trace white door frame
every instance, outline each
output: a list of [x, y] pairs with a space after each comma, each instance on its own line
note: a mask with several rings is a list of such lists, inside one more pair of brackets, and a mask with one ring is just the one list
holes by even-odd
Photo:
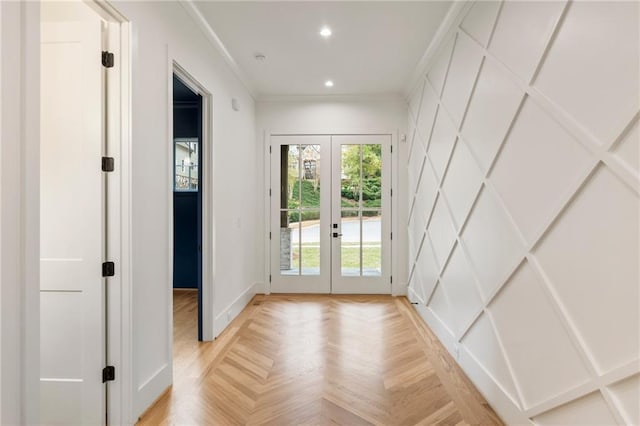
[[106, 97], [107, 101], [107, 155], [115, 158], [115, 171], [107, 174], [109, 189], [107, 193], [107, 214], [109, 226], [107, 235], [109, 260], [116, 264], [116, 275], [107, 279], [108, 292], [107, 297], [108, 308], [107, 313], [107, 364], [116, 366], [116, 380], [108, 383], [109, 389], [108, 417], [110, 425], [134, 423], [132, 400], [133, 394], [132, 311], [131, 226], [132, 222], [131, 199], [131, 89], [131, 23], [105, 0], [90, 0], [86, 3], [107, 22], [108, 32], [105, 49], [114, 53], [115, 63], [113, 68], [107, 69], [108, 77]]
[[[190, 90], [202, 97], [202, 139], [201, 144], [203, 165], [198, 166], [203, 168], [202, 185], [202, 293], [202, 341], [210, 341], [214, 340], [213, 329], [213, 305], [214, 301], [213, 280], [214, 239], [213, 206], [213, 98], [212, 93], [181, 65], [169, 50], [168, 97], [169, 101], [167, 133], [169, 137], [168, 147], [169, 151], [169, 164], [167, 170], [173, 170], [174, 166], [173, 113], [173, 77], [174, 73]], [[173, 238], [174, 221], [173, 216], [173, 203], [170, 203], [169, 214], [168, 234], [169, 248], [168, 276], [170, 277], [169, 288], [169, 336], [170, 348], [168, 353], [172, 355], [173, 337]], [[173, 200], [173, 173], [169, 173], [169, 181], [170, 200]]]
[[[264, 248], [265, 252], [264, 273], [264, 294], [271, 294], [270, 276], [274, 273], [271, 269], [272, 256], [279, 256], [279, 253], [272, 253], [270, 236], [271, 226], [271, 201], [270, 190], [272, 194], [271, 181], [272, 172], [271, 161], [271, 136], [335, 136], [376, 135], [391, 135], [391, 165], [390, 190], [394, 189], [395, 182], [400, 182], [399, 177], [398, 130], [380, 129], [314, 129], [307, 131], [296, 129], [285, 131], [273, 131], [266, 128], [263, 132], [264, 183], [263, 194], [265, 194], [264, 203]], [[389, 253], [391, 268], [388, 275], [393, 281], [393, 271], [398, 271], [406, 267], [401, 259], [394, 254], [399, 253], [398, 246], [399, 238], [395, 238], [391, 240]], [[395, 212], [399, 211], [398, 201], [400, 197], [394, 195], [391, 199], [390, 223], [391, 232], [398, 236], [400, 227]], [[391, 295], [395, 296], [406, 294], [406, 283], [400, 283], [396, 281], [391, 284]]]

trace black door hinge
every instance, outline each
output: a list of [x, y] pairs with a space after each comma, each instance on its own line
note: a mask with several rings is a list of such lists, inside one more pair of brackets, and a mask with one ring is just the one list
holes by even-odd
[[115, 263], [113, 262], [106, 262], [102, 263], [102, 276], [105, 277], [111, 277], [115, 275]]
[[269, 151], [270, 155], [272, 152], [272, 148], [273, 147], [269, 146]]
[[271, 241], [272, 236], [272, 232], [269, 232], [269, 238]]
[[109, 381], [114, 381], [115, 379], [115, 367], [113, 366], [106, 366], [102, 371], [102, 382], [105, 383]]
[[390, 189], [390, 194], [391, 198], [393, 195], [393, 191], [394, 190]]
[[102, 51], [102, 65], [107, 68], [112, 68], [114, 65], [114, 54], [110, 52], [106, 51]]
[[390, 239], [393, 240], [393, 232], [391, 232], [390, 235]]
[[394, 277], [390, 276], [390, 281], [391, 285], [393, 282], [393, 278]]
[[115, 169], [115, 161], [113, 157], [102, 157], [102, 171], [105, 172], [113, 172]]
[[272, 276], [270, 275], [269, 275], [269, 280], [270, 284], [272, 280]]

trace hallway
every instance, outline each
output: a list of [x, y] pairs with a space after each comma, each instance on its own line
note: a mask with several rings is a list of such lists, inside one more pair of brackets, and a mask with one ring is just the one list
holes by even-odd
[[194, 335], [196, 311], [195, 292], [175, 291], [174, 296], [174, 385], [141, 418], [140, 425], [178, 424], [269, 424], [278, 425], [323, 424], [359, 425], [370, 424], [444, 424], [449, 425], [482, 424], [503, 424], [403, 297], [377, 296], [257, 296], [215, 342], [198, 343]]

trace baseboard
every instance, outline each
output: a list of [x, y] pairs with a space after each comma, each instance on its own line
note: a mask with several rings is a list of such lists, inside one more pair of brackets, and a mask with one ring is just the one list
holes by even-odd
[[147, 379], [136, 389], [136, 396], [134, 399], [134, 416], [135, 422], [141, 416], [172, 383], [172, 370], [171, 365], [165, 364], [161, 367]]
[[255, 283], [250, 286], [241, 294], [219, 314], [215, 317], [213, 327], [213, 336], [215, 337], [219, 336], [228, 325], [247, 305], [257, 293], [258, 288], [262, 287], [261, 283]]
[[408, 293], [410, 301], [420, 303], [413, 306], [422, 318], [472, 382], [496, 412], [506, 424], [521, 425], [532, 423], [521, 410], [510, 398], [470, 353], [464, 345], [459, 343], [440, 319], [427, 307], [422, 303], [420, 298], [410, 287]]

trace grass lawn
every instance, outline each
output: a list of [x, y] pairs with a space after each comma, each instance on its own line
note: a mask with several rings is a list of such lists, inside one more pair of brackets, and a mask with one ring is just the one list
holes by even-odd
[[[342, 267], [347, 268], [359, 268], [360, 264], [359, 251], [359, 247], [357, 243], [345, 243], [342, 247]], [[374, 268], [378, 269], [381, 268], [381, 246], [370, 246], [364, 245], [362, 254], [363, 258], [363, 269]], [[307, 268], [320, 267], [320, 248], [316, 245], [306, 246], [302, 244], [302, 267]], [[296, 265], [299, 257], [299, 250], [297, 246], [293, 250], [293, 264]]]

